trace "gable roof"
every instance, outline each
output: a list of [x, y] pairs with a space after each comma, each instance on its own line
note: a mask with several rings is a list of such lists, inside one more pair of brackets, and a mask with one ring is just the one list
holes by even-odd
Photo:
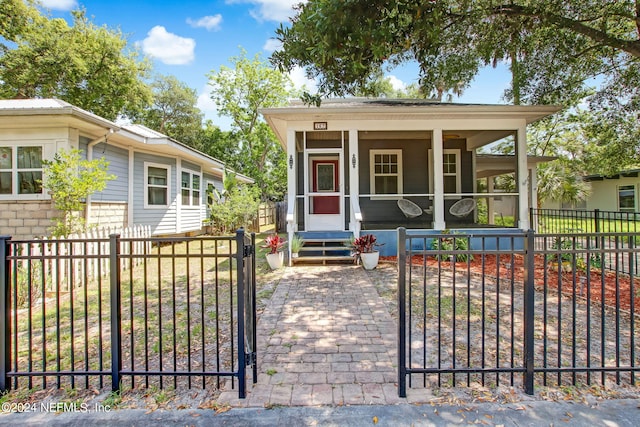
[[[0, 129], [20, 127], [30, 128], [34, 126], [34, 117], [38, 117], [41, 126], [58, 126], [63, 123], [69, 126], [102, 135], [111, 143], [166, 155], [180, 156], [203, 166], [204, 171], [221, 177], [225, 166], [224, 162], [197, 150], [168, 136], [142, 125], [136, 124], [120, 125], [59, 99], [7, 99], [0, 101], [0, 117], [11, 117], [6, 122], [0, 121]], [[246, 183], [254, 183], [253, 179], [241, 174], [236, 174], [239, 180]]]

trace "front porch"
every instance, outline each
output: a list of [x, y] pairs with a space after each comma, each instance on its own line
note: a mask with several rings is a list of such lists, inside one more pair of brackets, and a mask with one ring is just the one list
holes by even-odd
[[[289, 107], [264, 109], [262, 113], [287, 151], [288, 201], [287, 222], [290, 239], [297, 231], [351, 231], [356, 237], [364, 230], [394, 230], [400, 226], [411, 229], [432, 230], [509, 227], [529, 229], [528, 207], [536, 200], [536, 164], [549, 158], [528, 158], [526, 154], [526, 126], [559, 110], [556, 106], [458, 105], [421, 100], [353, 99], [325, 100], [320, 108], [293, 102]], [[498, 142], [512, 145], [511, 156], [491, 156], [482, 153], [482, 148]], [[515, 185], [507, 191], [494, 188], [494, 176], [513, 173]], [[456, 215], [450, 208], [462, 199], [471, 199], [476, 207], [464, 215]], [[407, 200], [415, 204], [417, 216], [407, 217], [398, 205], [398, 200]]]

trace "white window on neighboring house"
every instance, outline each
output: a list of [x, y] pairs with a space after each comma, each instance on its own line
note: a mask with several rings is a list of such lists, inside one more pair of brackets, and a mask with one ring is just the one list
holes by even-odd
[[378, 150], [370, 150], [370, 189], [372, 198], [381, 199], [397, 199], [402, 197], [398, 194], [402, 194], [403, 190], [402, 157], [402, 150], [398, 149], [380, 149]]
[[170, 166], [150, 163], [145, 163], [145, 207], [165, 207], [169, 206], [170, 190]]
[[20, 196], [41, 195], [43, 192], [42, 188], [43, 168], [42, 164], [43, 158], [43, 146], [0, 146], [0, 196]]
[[636, 208], [636, 198], [635, 185], [622, 185], [617, 187], [618, 197], [618, 205], [619, 211], [624, 212], [635, 212]]
[[181, 173], [181, 200], [183, 206], [200, 206], [200, 186], [201, 178], [199, 174], [188, 170], [183, 170]]
[[444, 193], [461, 193], [460, 155], [460, 150], [453, 150], [445, 149], [443, 152], [443, 179]]

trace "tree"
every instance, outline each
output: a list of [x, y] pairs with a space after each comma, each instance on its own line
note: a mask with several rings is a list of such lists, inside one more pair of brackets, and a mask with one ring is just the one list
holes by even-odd
[[84, 231], [84, 219], [78, 215], [85, 207], [86, 198], [95, 192], [104, 190], [108, 181], [116, 178], [116, 176], [108, 174], [108, 162], [104, 158], [91, 160], [82, 160], [80, 150], [72, 150], [68, 152], [61, 151], [56, 153], [53, 160], [44, 160], [44, 174], [43, 187], [49, 191], [53, 201], [54, 207], [62, 213], [62, 217], [56, 218], [56, 222], [52, 230], [52, 234], [57, 237], [67, 237], [70, 233]]
[[242, 51], [241, 56], [230, 58], [233, 68], [222, 66], [219, 71], [208, 74], [210, 84], [213, 88], [211, 97], [217, 106], [219, 113], [232, 119], [232, 137], [236, 143], [233, 155], [235, 159], [232, 163], [238, 171], [253, 178], [261, 190], [261, 199], [280, 200], [286, 191], [286, 155], [270, 128], [260, 117], [259, 108], [282, 106], [295, 93], [291, 80], [284, 74], [271, 68], [257, 55], [252, 59], [246, 58], [246, 52]]
[[[140, 61], [136, 52], [126, 50], [126, 41], [120, 31], [112, 30], [104, 26], [99, 27], [89, 21], [82, 10], [72, 12], [74, 24], [70, 27], [62, 18], [48, 19], [27, 3], [22, 7], [19, 0], [4, 0], [0, 14], [0, 21], [4, 22], [1, 35], [11, 43], [3, 46], [0, 58], [0, 98], [40, 98], [56, 97], [114, 121], [118, 116], [131, 114], [140, 110], [149, 104], [151, 97], [150, 90], [143, 80], [151, 67], [147, 61]], [[7, 21], [11, 13], [21, 13]]]
[[197, 92], [178, 80], [175, 76], [169, 76], [157, 75], [151, 85], [153, 96], [153, 101], [151, 106], [140, 113], [136, 119], [142, 124], [150, 128], [165, 134], [173, 138], [196, 148], [202, 127], [203, 114], [197, 106]]
[[[276, 33], [284, 48], [273, 54], [272, 61], [283, 71], [299, 66], [306, 68], [309, 77], [319, 78], [319, 96], [353, 94], [365, 87], [374, 73], [411, 61], [419, 63], [419, 82], [422, 92], [438, 98], [459, 93], [466, 88], [481, 67], [506, 62], [512, 74], [512, 86], [504, 96], [516, 104], [555, 103], [574, 106], [587, 97], [591, 110], [597, 113], [591, 135], [602, 146], [612, 150], [627, 164], [638, 159], [640, 132], [637, 116], [640, 105], [640, 0], [603, 1], [599, 0], [541, 0], [534, 2], [523, 0], [500, 2], [493, 0], [395, 1], [377, 0], [311, 0], [301, 6], [290, 27], [282, 25]], [[590, 90], [595, 83], [600, 90]], [[311, 101], [320, 97], [306, 96]]]

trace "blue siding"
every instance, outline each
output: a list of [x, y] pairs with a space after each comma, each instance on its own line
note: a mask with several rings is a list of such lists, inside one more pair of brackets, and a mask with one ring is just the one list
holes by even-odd
[[[453, 230], [452, 228], [451, 233], [457, 233], [462, 236], [471, 235], [471, 250], [482, 250], [482, 235], [491, 235], [491, 237], [485, 237], [485, 243], [484, 250], [496, 250], [499, 245], [500, 250], [507, 251], [511, 249], [512, 241], [512, 237], [498, 237], [494, 235], [505, 234], [523, 233], [517, 229], [465, 229]], [[378, 243], [383, 244], [378, 248], [381, 256], [397, 256], [398, 242], [397, 230], [373, 230], [360, 233], [363, 234], [372, 234], [376, 236]], [[416, 235], [422, 236], [442, 234], [442, 231], [434, 230], [407, 230], [407, 236]], [[513, 240], [514, 249], [521, 250], [524, 248], [524, 237], [515, 237]], [[424, 249], [424, 239], [415, 239], [412, 242], [412, 250], [420, 250]], [[431, 248], [431, 243], [432, 239], [427, 238], [426, 241], [427, 250]]]
[[[133, 220], [134, 224], [139, 224], [151, 226], [153, 234], [172, 234], [177, 232], [177, 198], [178, 190], [176, 187], [176, 163], [175, 159], [144, 153], [135, 153], [134, 158], [134, 193]], [[144, 208], [145, 195], [144, 166], [144, 162], [148, 162], [170, 166], [171, 167], [169, 180], [170, 186], [169, 207], [165, 209], [157, 209], [159, 208], [147, 209]]]
[[94, 201], [117, 202], [128, 202], [128, 182], [129, 178], [128, 155], [127, 150], [112, 146], [104, 143], [100, 143], [93, 147], [93, 158], [98, 159], [103, 157], [109, 162], [108, 173], [115, 175], [115, 179], [108, 182], [106, 188], [101, 192], [96, 193], [92, 198]]

